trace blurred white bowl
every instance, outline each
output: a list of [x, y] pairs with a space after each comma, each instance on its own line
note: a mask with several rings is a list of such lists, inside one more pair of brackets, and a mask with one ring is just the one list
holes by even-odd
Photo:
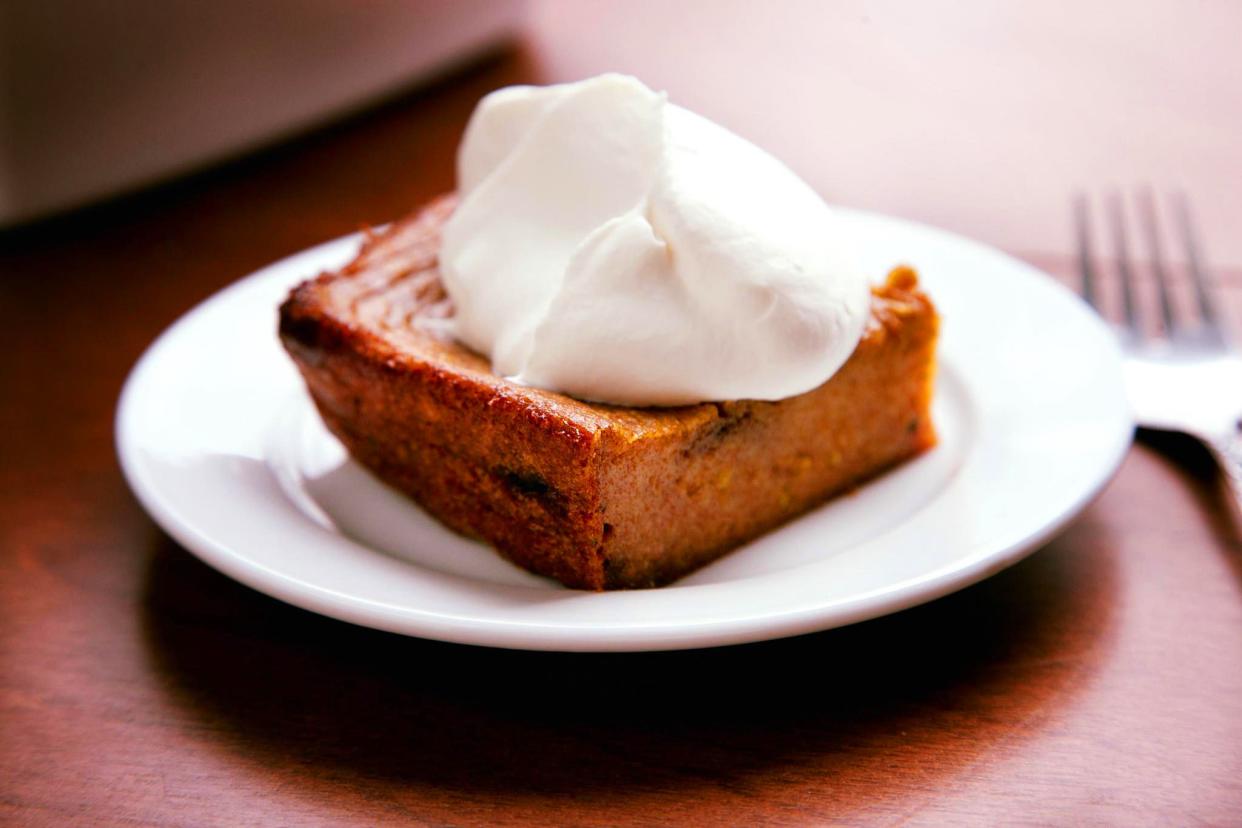
[[154, 0], [10, 0], [0, 4], [0, 99], [0, 227], [31, 219], [179, 173], [278, 138], [446, 71], [502, 41], [517, 29], [526, 0], [370, 0], [360, 3], [331, 0], [217, 0], [207, 3]]

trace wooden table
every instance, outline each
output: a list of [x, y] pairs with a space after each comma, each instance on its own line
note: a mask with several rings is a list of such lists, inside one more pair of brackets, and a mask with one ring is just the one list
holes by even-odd
[[[113, 457], [112, 414], [125, 373], [160, 330], [211, 292], [275, 259], [368, 223], [385, 221], [451, 186], [454, 144], [476, 98], [496, 85], [542, 79], [538, 53], [513, 52], [350, 123], [175, 185], [0, 238], [0, 310], [3, 314], [0, 492], [0, 822], [9, 824], [372, 825], [404, 820], [436, 824], [1116, 824], [1242, 823], [1242, 531], [1203, 452], [1183, 439], [1144, 440], [1133, 449], [1113, 484], [1066, 531], [1023, 563], [963, 592], [885, 619], [797, 639], [710, 651], [606, 656], [508, 652], [424, 642], [353, 627], [290, 607], [240, 586], [203, 565], [158, 530], [129, 494]], [[1219, 287], [1237, 304], [1242, 275], [1229, 270]], [[1067, 260], [1052, 254], [1037, 263], [1065, 274]]]

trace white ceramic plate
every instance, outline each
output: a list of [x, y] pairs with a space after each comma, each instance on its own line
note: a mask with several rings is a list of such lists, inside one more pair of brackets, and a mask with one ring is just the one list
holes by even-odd
[[292, 284], [351, 258], [359, 238], [338, 239], [274, 264], [219, 293], [186, 315], [155, 342], [128, 378], [118, 412], [117, 441], [125, 476], [149, 512], [180, 543], [223, 573], [283, 601], [347, 621], [425, 638], [512, 648], [597, 651], [676, 649], [762, 640], [836, 627], [913, 606], [978, 581], [1019, 560], [1075, 516], [1113, 475], [1133, 432], [1114, 338], [1078, 298], [1043, 274], [996, 251], [941, 231], [871, 214], [849, 213], [870, 269], [878, 277], [898, 261], [916, 265], [944, 320], [934, 417], [943, 439], [935, 450], [663, 589], [599, 594], [576, 592], [516, 569], [485, 547], [453, 534], [355, 465], [323, 427], [276, 335], [276, 308]]

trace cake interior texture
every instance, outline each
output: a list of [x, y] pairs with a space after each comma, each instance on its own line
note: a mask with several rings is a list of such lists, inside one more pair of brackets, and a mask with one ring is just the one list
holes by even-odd
[[938, 316], [911, 268], [897, 267], [873, 291], [870, 321], [852, 357], [818, 389], [779, 401], [727, 401], [672, 408], [632, 408], [593, 403], [513, 383], [491, 372], [488, 360], [459, 344], [446, 331], [452, 308], [436, 270], [440, 229], [455, 205], [447, 195], [379, 233], [369, 234], [354, 262], [297, 286], [280, 309], [280, 334], [325, 422], [356, 460], [453, 529], [491, 544], [510, 561], [571, 587], [595, 590], [662, 586], [934, 445], [936, 436], [929, 414], [934, 378]]

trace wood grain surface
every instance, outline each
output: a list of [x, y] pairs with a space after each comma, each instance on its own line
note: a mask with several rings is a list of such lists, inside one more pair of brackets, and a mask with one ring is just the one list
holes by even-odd
[[[1185, 439], [1145, 437], [1102, 496], [1042, 551], [986, 582], [925, 606], [854, 627], [783, 641], [709, 651], [607, 656], [510, 652], [430, 643], [353, 627], [286, 606], [220, 576], [172, 542], [143, 513], [121, 479], [112, 444], [112, 415], [125, 373], [160, 330], [209, 294], [273, 260], [372, 222], [383, 222], [453, 185], [453, 148], [476, 98], [498, 85], [542, 79], [539, 54], [528, 48], [501, 55], [450, 81], [333, 128], [183, 182], [0, 237], [0, 388], [0, 823], [20, 825], [733, 824], [1242, 824], [1242, 529], [1204, 452]], [[1225, 272], [1218, 287], [1238, 309], [1242, 273]], [[1030, 255], [1039, 265], [1066, 274], [1063, 257]]]

